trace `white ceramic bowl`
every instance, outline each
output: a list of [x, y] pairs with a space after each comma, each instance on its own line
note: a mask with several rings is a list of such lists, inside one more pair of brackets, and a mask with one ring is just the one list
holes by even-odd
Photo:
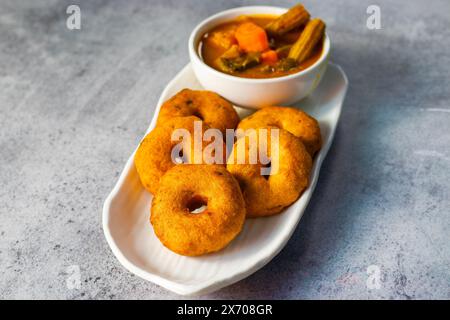
[[306, 69], [296, 73], [282, 77], [262, 79], [253, 79], [237, 77], [220, 72], [205, 64], [199, 54], [199, 42], [203, 34], [218, 25], [224, 22], [229, 21], [241, 15], [254, 14], [274, 14], [279, 15], [285, 13], [287, 9], [278, 7], [264, 6], [250, 6], [227, 10], [214, 15], [201, 22], [192, 32], [189, 39], [189, 54], [194, 72], [198, 80], [204, 88], [218, 93], [236, 105], [244, 107], [257, 109], [264, 106], [271, 105], [289, 105], [305, 97], [313, 91], [319, 83], [326, 70], [330, 49], [330, 39], [326, 33], [323, 50], [321, 57], [312, 65]]

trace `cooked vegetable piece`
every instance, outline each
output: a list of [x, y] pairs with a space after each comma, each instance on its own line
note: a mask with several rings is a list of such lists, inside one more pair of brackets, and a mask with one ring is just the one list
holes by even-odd
[[265, 65], [260, 68], [260, 72], [265, 73], [271, 73], [275, 71], [275, 67], [270, 65]]
[[282, 71], [288, 71], [292, 69], [297, 67], [298, 65], [297, 61], [293, 59], [289, 58], [282, 58], [276, 65], [276, 69]]
[[316, 18], [309, 21], [305, 28], [299, 37], [299, 39], [295, 42], [290, 51], [288, 57], [294, 59], [297, 63], [301, 63], [309, 57], [312, 53], [317, 43], [322, 40], [324, 35], [325, 29], [325, 23], [320, 19]]
[[288, 56], [289, 52], [292, 47], [292, 45], [285, 45], [281, 47], [280, 47], [275, 50], [278, 56], [283, 58]]
[[300, 4], [298, 4], [290, 9], [284, 14], [266, 26], [266, 31], [271, 35], [276, 35], [280, 36], [296, 28], [306, 24], [309, 20], [310, 16], [309, 12]]
[[253, 52], [240, 54], [237, 56], [232, 56], [231, 53], [228, 53], [234, 46], [218, 59], [217, 63], [221, 70], [228, 73], [232, 73], [238, 71], [242, 71], [257, 65], [261, 62], [261, 54], [258, 52]]
[[208, 41], [213, 45], [220, 48], [226, 49], [230, 48], [233, 44], [236, 44], [236, 40], [234, 36], [235, 32], [235, 29], [231, 29], [229, 30], [212, 32], [208, 37]]
[[269, 51], [264, 52], [261, 54], [261, 58], [262, 62], [270, 65], [274, 65], [278, 60], [278, 56], [276, 51], [272, 50], [267, 50]]
[[267, 35], [264, 29], [256, 24], [251, 22], [245, 22], [238, 27], [236, 31], [235, 36], [238, 42], [240, 49], [246, 52], [263, 52], [269, 48], [269, 44], [268, 40]]
[[238, 58], [241, 54], [241, 53], [239, 49], [238, 45], [234, 44], [236, 45], [232, 45], [228, 50], [224, 52], [220, 58], [231, 59]]

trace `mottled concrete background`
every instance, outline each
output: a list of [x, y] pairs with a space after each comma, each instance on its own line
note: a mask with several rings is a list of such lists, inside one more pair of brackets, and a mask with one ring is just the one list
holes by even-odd
[[[188, 62], [187, 41], [190, 31], [201, 19], [224, 9], [260, 1], [32, 1], [0, 0], [0, 298], [108, 299], [113, 298], [154, 299], [180, 297], [127, 272], [114, 257], [104, 238], [101, 226], [101, 213], [103, 201], [114, 185], [126, 161], [147, 128], [160, 93], [171, 78]], [[311, 13], [326, 20], [333, 43], [332, 60], [343, 67], [350, 79], [350, 87], [333, 146], [323, 166], [316, 191], [297, 230], [283, 251], [267, 266], [243, 281], [202, 298], [287, 298], [390, 299], [450, 298], [450, 40], [450, 1], [360, 1], [304, 0]], [[82, 30], [73, 32], [66, 28], [66, 8], [69, 3], [79, 3], [82, 13]], [[366, 29], [367, 6], [374, 3], [381, 7], [382, 29], [373, 31]], [[366, 269], [375, 264], [381, 271], [380, 289], [368, 289]], [[73, 288], [77, 267], [80, 271], [81, 286]], [[289, 7], [293, 1], [275, 1]]]

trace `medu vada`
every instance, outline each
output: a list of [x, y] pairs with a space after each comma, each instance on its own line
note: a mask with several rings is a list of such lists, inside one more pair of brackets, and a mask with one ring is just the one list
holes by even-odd
[[243, 119], [238, 125], [238, 129], [242, 129], [272, 127], [277, 127], [286, 130], [301, 139], [310, 155], [313, 157], [318, 150], [320, 150], [322, 143], [320, 128], [317, 120], [313, 118], [306, 113], [298, 109], [290, 107], [285, 107], [272, 106], [262, 108], [251, 115]]
[[[142, 184], [150, 193], [155, 194], [159, 185], [159, 181], [166, 171], [178, 164], [183, 163], [206, 163], [203, 153], [208, 143], [202, 140], [203, 134], [208, 128], [200, 119], [194, 116], [180, 117], [173, 118], [161, 125], [157, 125], [141, 142], [136, 152], [134, 159], [135, 165]], [[177, 129], [186, 129], [190, 139], [172, 140], [172, 133]], [[218, 157], [222, 157], [220, 163], [225, 163], [224, 158], [226, 151], [226, 147], [222, 140], [214, 142], [223, 145], [222, 152], [223, 156], [217, 155]], [[194, 135], [195, 121], [202, 124], [200, 133]], [[173, 155], [176, 145], [181, 144], [181, 147], [177, 154]], [[195, 144], [202, 148], [195, 148]]]
[[211, 128], [215, 128], [220, 130], [224, 135], [226, 129], [235, 129], [239, 121], [239, 117], [232, 104], [217, 94], [210, 91], [183, 89], [164, 103], [161, 107], [158, 118], [158, 124], [163, 123], [172, 117], [189, 116], [195, 116], [201, 119], [207, 125]]
[[[272, 139], [269, 133], [267, 139], [258, 139], [257, 143], [253, 142], [245, 136], [237, 140], [228, 159], [227, 166], [228, 171], [237, 179], [242, 191], [246, 205], [247, 214], [248, 218], [268, 216], [279, 213], [298, 198], [309, 183], [309, 178], [312, 166], [312, 159], [301, 140], [285, 130], [279, 129], [278, 140]], [[259, 154], [256, 163], [250, 161], [251, 149], [257, 147], [258, 154], [261, 149], [266, 150], [268, 162], [263, 162]], [[262, 168], [269, 169], [269, 174], [262, 174]], [[269, 131], [273, 129], [256, 129], [258, 133], [262, 130]], [[245, 157], [245, 161], [239, 161], [238, 157]], [[241, 142], [243, 148], [238, 147]], [[245, 155], [241, 151], [245, 149]]]
[[224, 166], [214, 165], [198, 165], [186, 164], [176, 166], [167, 171], [161, 180], [159, 188], [152, 202], [150, 220], [156, 235], [164, 246], [179, 254], [189, 256], [197, 256], [217, 251], [228, 245], [241, 231], [244, 223], [246, 213], [244, 200], [237, 182]]

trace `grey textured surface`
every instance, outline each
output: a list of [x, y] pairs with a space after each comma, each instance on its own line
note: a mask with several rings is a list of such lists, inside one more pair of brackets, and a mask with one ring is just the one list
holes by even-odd
[[[187, 41], [191, 29], [205, 17], [221, 10], [258, 1], [79, 1], [82, 13], [82, 30], [70, 32], [65, 26], [67, 2], [0, 0], [0, 298], [107, 298], [159, 299], [180, 297], [127, 272], [114, 257], [104, 238], [101, 226], [101, 213], [103, 201], [114, 185], [126, 161], [148, 126], [155, 105], [164, 86], [188, 62]], [[376, 1], [381, 8], [382, 30], [366, 29], [366, 7], [374, 1], [309, 1], [303, 1], [313, 14], [326, 20], [333, 43], [332, 60], [343, 67], [350, 79], [350, 87], [333, 146], [323, 166], [316, 191], [297, 230], [283, 251], [264, 268], [246, 279], [203, 298], [391, 298], [395, 299], [450, 298], [450, 41], [450, 2], [444, 1]], [[381, 288], [368, 289], [366, 268], [374, 264], [381, 269]], [[80, 267], [80, 288], [70, 287], [73, 270]], [[292, 2], [276, 1], [289, 7]]]

